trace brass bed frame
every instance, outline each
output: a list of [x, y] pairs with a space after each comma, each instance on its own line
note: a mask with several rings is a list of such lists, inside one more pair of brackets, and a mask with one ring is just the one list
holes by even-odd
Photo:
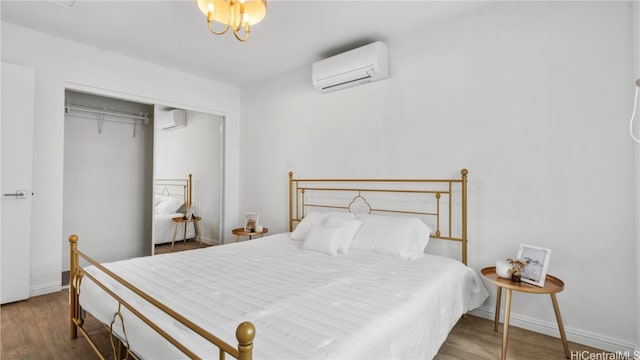
[[[354, 213], [353, 205], [360, 201], [368, 214], [375, 213], [390, 213], [422, 216], [433, 219], [435, 228], [431, 238], [461, 242], [461, 261], [467, 266], [467, 183], [468, 169], [462, 169], [460, 179], [297, 179], [293, 178], [293, 172], [289, 172], [289, 231], [293, 231], [294, 225], [303, 219], [307, 208], [339, 209]], [[422, 196], [421, 201], [426, 204], [431, 197], [432, 208], [424, 210], [403, 210], [387, 206], [381, 201], [381, 206], [373, 207], [375, 194], [409, 194]], [[336, 196], [336, 204], [324, 204], [312, 202], [308, 198], [315, 193], [322, 193], [326, 194], [345, 193], [344, 197]], [[455, 234], [453, 230], [455, 214], [453, 210], [456, 204], [460, 205], [459, 233]], [[340, 205], [339, 199], [350, 200], [346, 205]], [[455, 201], [456, 195], [460, 196], [459, 202]], [[381, 185], [393, 185], [393, 187], [386, 187]], [[446, 222], [445, 226], [441, 226], [442, 222]]]
[[[289, 230], [293, 231], [294, 225], [302, 220], [308, 208], [320, 208], [354, 212], [354, 204], [359, 203], [366, 213], [387, 213], [408, 214], [431, 218], [435, 222], [433, 238], [461, 242], [461, 261], [467, 265], [467, 170], [462, 168], [459, 179], [295, 179], [292, 172], [289, 173]], [[86, 255], [78, 249], [78, 236], [72, 234], [69, 238], [70, 248], [70, 301], [69, 314], [71, 339], [77, 338], [79, 330], [100, 358], [107, 359], [84, 327], [86, 313], [82, 308], [79, 301], [79, 292], [81, 281], [87, 277], [118, 302], [118, 311], [114, 314], [111, 325], [105, 325], [110, 334], [111, 344], [114, 358], [138, 358], [130, 349], [126, 335], [124, 320], [121, 312], [123, 306], [190, 358], [199, 359], [197, 355], [141, 313], [132, 305], [99, 281], [79, 264], [81, 259], [92, 265], [195, 333], [219, 348], [219, 359], [223, 360], [227, 355], [240, 360], [251, 360], [253, 356], [253, 342], [256, 331], [254, 325], [249, 322], [243, 322], [236, 327], [237, 346], [230, 345], [139, 289]], [[409, 194], [420, 197], [420, 202], [429, 203], [432, 208], [425, 210], [410, 209], [404, 210], [384, 205], [384, 194]], [[123, 340], [113, 334], [112, 327], [118, 317], [123, 327]], [[191, 174], [185, 188], [185, 197], [190, 205], [191, 187]], [[458, 204], [460, 218], [455, 227], [455, 232], [452, 224], [456, 215], [453, 210]], [[328, 202], [318, 202], [317, 193], [328, 196]], [[378, 202], [383, 205], [373, 207]], [[344, 200], [348, 201], [346, 207]]]
[[154, 195], [159, 195], [171, 197], [183, 197], [185, 206], [192, 206], [193, 204], [192, 200], [193, 196], [193, 185], [192, 174], [188, 174], [188, 178], [184, 179], [155, 179], [153, 191]]

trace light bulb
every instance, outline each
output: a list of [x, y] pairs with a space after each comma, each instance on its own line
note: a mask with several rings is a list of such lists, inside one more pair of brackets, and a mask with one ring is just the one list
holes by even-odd
[[209, 2], [208, 5], [208, 10], [209, 12], [213, 12], [214, 10], [214, 6], [213, 2]]

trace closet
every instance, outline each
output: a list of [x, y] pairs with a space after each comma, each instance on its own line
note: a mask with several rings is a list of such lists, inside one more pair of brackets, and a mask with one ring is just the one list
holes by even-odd
[[[69, 90], [65, 90], [65, 114], [63, 213], [63, 234], [79, 234], [81, 250], [101, 262], [107, 262], [154, 254], [154, 242], [159, 239], [156, 212], [157, 198], [163, 191], [156, 191], [156, 179], [183, 179], [193, 175], [193, 201], [197, 215], [203, 218], [200, 224], [202, 242], [219, 245], [223, 232], [224, 116], [185, 109], [178, 109], [184, 116], [184, 122], [169, 127], [162, 120], [177, 108], [158, 104], [147, 104]], [[62, 263], [63, 277], [69, 268], [68, 242], [65, 236], [62, 241]]]
[[[63, 220], [63, 234], [78, 234], [82, 242], [81, 249], [101, 262], [112, 261], [150, 254], [152, 211], [152, 194], [150, 188], [153, 176], [153, 105], [137, 103], [123, 100], [66, 90], [65, 97]], [[68, 243], [63, 238], [62, 269], [68, 271], [69, 261]]]

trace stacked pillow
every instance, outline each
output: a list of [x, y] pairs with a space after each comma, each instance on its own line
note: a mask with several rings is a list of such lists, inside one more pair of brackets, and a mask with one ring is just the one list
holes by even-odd
[[155, 214], [167, 214], [174, 213], [178, 212], [178, 210], [183, 204], [183, 198], [165, 196], [161, 197], [155, 197], [154, 202]]
[[304, 240], [303, 249], [322, 252], [336, 257], [338, 253], [347, 253], [351, 242], [361, 225], [361, 221], [354, 219], [353, 214], [345, 213], [329, 213], [315, 212], [307, 215], [298, 225], [292, 234], [292, 240]]
[[420, 219], [413, 217], [398, 217], [374, 215], [354, 215], [349, 213], [315, 212], [307, 215], [298, 225], [292, 234], [292, 239], [304, 241], [303, 249], [317, 251], [335, 256], [339, 253], [347, 253], [350, 248], [370, 251], [408, 259], [413, 259], [423, 256], [432, 230]]

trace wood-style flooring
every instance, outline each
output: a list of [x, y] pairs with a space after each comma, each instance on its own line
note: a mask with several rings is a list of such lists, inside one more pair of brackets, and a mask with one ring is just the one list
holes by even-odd
[[[183, 251], [187, 250], [196, 249], [202, 247], [208, 247], [213, 245], [203, 242], [201, 247], [200, 243], [196, 240], [192, 239], [188, 239], [186, 242], [181, 240], [174, 243], [174, 247], [173, 252]], [[160, 254], [172, 252], [171, 249], [171, 243], [166, 243], [160, 244], [155, 245], [155, 254]]]
[[[79, 333], [77, 339], [71, 340], [69, 336], [68, 309], [68, 290], [31, 298], [27, 300], [4, 305], [0, 308], [1, 316], [0, 338], [1, 342], [0, 359], [98, 359], [86, 340]], [[471, 316], [460, 320], [453, 330], [435, 358], [437, 360], [500, 359], [502, 332], [493, 332], [493, 321]], [[510, 327], [508, 358], [514, 360], [564, 359], [563, 349], [559, 339], [514, 327]], [[85, 324], [105, 355], [112, 353], [108, 335], [103, 326], [94, 319], [89, 316]], [[601, 354], [600, 350], [569, 342], [571, 351], [586, 351]]]

